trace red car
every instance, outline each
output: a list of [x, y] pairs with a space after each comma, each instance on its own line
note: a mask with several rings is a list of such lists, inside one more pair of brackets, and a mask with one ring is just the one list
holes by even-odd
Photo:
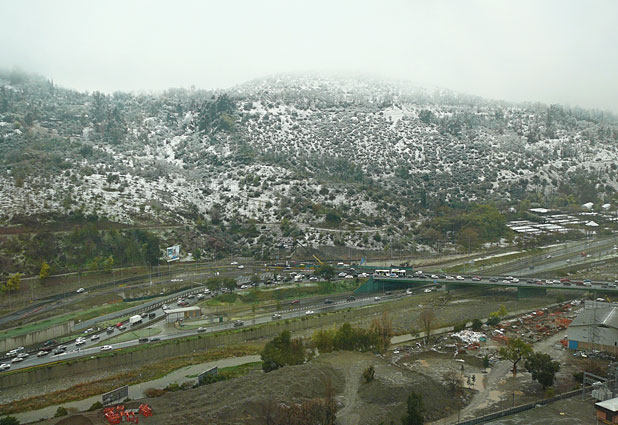
[[117, 328], [120, 328], [123, 324], [124, 323], [120, 322], [115, 325]]
[[570, 279], [564, 278], [559, 280], [561, 281], [559, 282], [564, 283], [570, 283]]
[[293, 300], [291, 303], [291, 305], [300, 304], [300, 300]]

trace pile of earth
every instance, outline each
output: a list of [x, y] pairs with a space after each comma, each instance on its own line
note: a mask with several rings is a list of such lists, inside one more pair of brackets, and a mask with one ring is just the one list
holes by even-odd
[[[160, 397], [134, 401], [128, 404], [148, 403], [152, 408], [154, 416], [147, 418], [140, 417], [140, 423], [167, 425], [209, 423], [224, 425], [240, 424], [261, 425], [265, 423], [265, 416], [273, 401], [284, 404], [297, 403], [313, 399], [326, 397], [329, 393], [333, 395], [337, 406], [337, 422], [341, 424], [375, 424], [392, 421], [399, 423], [406, 410], [406, 399], [412, 391], [422, 394], [427, 420], [435, 420], [457, 410], [459, 402], [445, 387], [425, 375], [399, 367], [371, 353], [338, 352], [320, 355], [304, 365], [285, 367], [267, 374], [257, 371], [236, 379], [218, 382], [197, 388], [167, 393]], [[106, 423], [101, 412], [82, 412], [97, 425]], [[375, 379], [368, 384], [364, 380], [361, 373], [371, 365], [375, 367]], [[57, 425], [54, 420], [40, 422], [46, 425]]]

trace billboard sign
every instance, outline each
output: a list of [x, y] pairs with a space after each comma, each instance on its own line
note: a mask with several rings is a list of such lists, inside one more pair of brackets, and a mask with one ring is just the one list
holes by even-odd
[[124, 386], [119, 388], [118, 388], [102, 395], [102, 404], [105, 405], [113, 404], [120, 401], [125, 400], [128, 396], [128, 392], [129, 386]]
[[170, 247], [167, 248], [167, 260], [168, 262], [173, 261], [175, 261], [179, 259], [180, 248], [179, 244], [174, 246]]

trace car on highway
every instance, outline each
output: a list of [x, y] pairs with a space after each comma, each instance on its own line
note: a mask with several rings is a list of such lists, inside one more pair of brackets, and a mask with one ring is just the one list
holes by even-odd
[[410, 295], [413, 294], [413, 290], [411, 288], [407, 288], [409, 289], [406, 289], [406, 295]]
[[229, 264], [234, 265], [238, 265], [238, 262], [237, 261], [233, 261]]
[[430, 293], [433, 291], [429, 288], [425, 288], [423, 292], [426, 293]]
[[240, 288], [241, 290], [245, 289], [249, 289], [250, 287], [250, 285], [244, 284], [243, 285], [242, 284]]
[[332, 304], [333, 302], [333, 300], [331, 299], [325, 299], [324, 302], [324, 304]]
[[67, 348], [66, 346], [58, 346], [53, 352], [54, 355], [58, 355], [63, 353], [66, 352]]
[[460, 275], [458, 275], [457, 277], [456, 275], [456, 280], [464, 280], [464, 277]]
[[498, 282], [498, 278], [490, 278], [489, 281], [492, 282]]
[[80, 288], [75, 292], [78, 293], [82, 293], [86, 290], [84, 288]]
[[354, 301], [357, 299], [353, 296], [348, 296], [346, 300], [348, 302]]
[[78, 338], [75, 342], [76, 347], [77, 346], [84, 345], [86, 342], [86, 340], [82, 338]]
[[155, 318], [156, 317], [156, 313], [155, 312], [151, 312], [148, 314], [148, 318], [151, 319]]
[[338, 277], [343, 278], [344, 278], [348, 275], [347, 274], [346, 272], [340, 272], [338, 275]]
[[209, 294], [211, 293], [210, 289], [207, 288], [203, 290], [204, 294]]
[[153, 342], [160, 341], [160, 338], [158, 337], [152, 337], [151, 339], [150, 337], [150, 342]]
[[236, 327], [242, 327], [244, 324], [244, 322], [240, 320], [237, 320], [233, 322], [233, 326]]
[[374, 299], [374, 301], [380, 301], [381, 298], [379, 296], [375, 296]]
[[163, 310], [165, 310], [169, 309], [169, 306], [167, 304], [163, 304], [162, 307]]
[[205, 298], [204, 294], [201, 294], [201, 293], [197, 295], [197, 299], [199, 300], [203, 300]]
[[100, 351], [108, 351], [113, 349], [114, 348], [110, 345], [105, 345], [101, 347], [100, 346]]
[[238, 265], [238, 269], [244, 269], [244, 265]]
[[520, 282], [519, 278], [513, 278], [512, 281], [514, 283], [518, 283]]
[[18, 357], [22, 358], [24, 359], [28, 357], [29, 355], [29, 353], [24, 353], [26, 352], [18, 354], [17, 358]]
[[282, 318], [281, 314], [275, 313], [272, 316], [272, 320], [282, 319], [280, 318]]
[[118, 327], [118, 330], [121, 331], [126, 330], [126, 326], [122, 324], [120, 324], [122, 325]]
[[197, 331], [198, 333], [202, 333], [206, 332], [206, 328], [202, 327], [198, 327]]
[[292, 302], [289, 304], [293, 305], [300, 304], [300, 300], [297, 299], [297, 300], [290, 301]]
[[109, 335], [110, 334], [114, 332], [114, 328], [113, 326], [108, 326], [110, 327], [107, 327], [106, 331]]
[[9, 369], [11, 368], [11, 364], [7, 363], [4, 363], [0, 364], [0, 371], [4, 371]]
[[12, 359], [11, 362], [14, 363], [20, 362], [24, 361], [24, 358], [22, 357], [16, 357]]
[[97, 334], [93, 335], [92, 334], [91, 341], [95, 341], [99, 339], [101, 337]]
[[42, 350], [37, 353], [37, 357], [42, 357], [48, 355], [49, 353], [48, 351], [44, 351]]
[[437, 275], [433, 274], [429, 277], [432, 279], [437, 279], [440, 277]]
[[305, 310], [305, 315], [310, 315], [315, 313], [315, 311], [311, 310], [307, 310], [306, 312]]
[[195, 295], [194, 294], [190, 294], [186, 297], [189, 299], [191, 299], [195, 298]]
[[454, 277], [450, 275], [446, 275], [445, 279], [449, 280], [453, 280], [455, 279]]

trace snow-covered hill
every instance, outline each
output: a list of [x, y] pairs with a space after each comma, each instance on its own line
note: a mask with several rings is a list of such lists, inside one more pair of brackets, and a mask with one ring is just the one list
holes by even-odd
[[246, 222], [279, 223], [285, 218], [304, 229], [324, 225], [342, 228], [392, 226], [404, 233], [407, 225], [441, 206], [492, 201], [507, 204], [533, 194], [549, 203], [559, 196], [574, 195], [577, 201], [612, 198], [618, 185], [615, 169], [618, 162], [618, 122], [614, 116], [599, 112], [535, 104], [508, 104], [439, 90], [427, 91], [404, 83], [298, 75], [285, 75], [250, 82], [226, 91], [212, 92], [176, 89], [157, 95], [81, 93], [60, 88], [42, 79], [0, 73], [0, 156], [5, 172], [0, 174], [0, 220], [9, 225], [17, 216], [53, 214], [96, 214], [121, 223], [170, 223], [177, 224]]

